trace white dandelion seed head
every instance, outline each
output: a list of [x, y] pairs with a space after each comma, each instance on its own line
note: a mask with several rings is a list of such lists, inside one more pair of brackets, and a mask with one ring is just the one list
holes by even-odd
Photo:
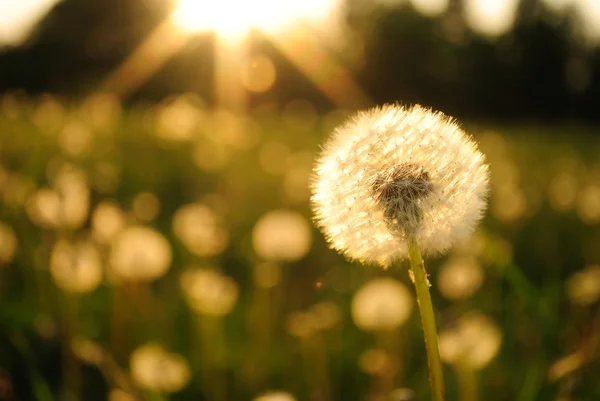
[[484, 158], [471, 138], [449, 116], [417, 106], [409, 107], [386, 105], [360, 113], [334, 130], [332, 137], [325, 145], [315, 167], [311, 183], [312, 194], [311, 199], [317, 224], [324, 233], [331, 246], [350, 258], [363, 262], [374, 262], [387, 266], [394, 260], [407, 256], [408, 237], [413, 237], [427, 255], [445, 251], [456, 241], [467, 237], [481, 218], [487, 203], [489, 173]]
[[170, 393], [177, 392], [184, 388], [190, 380], [191, 376], [189, 365], [185, 359], [179, 354], [167, 352], [161, 345], [154, 343], [147, 343], [135, 349], [130, 357], [130, 367], [131, 375], [135, 382], [142, 388], [165, 393]]

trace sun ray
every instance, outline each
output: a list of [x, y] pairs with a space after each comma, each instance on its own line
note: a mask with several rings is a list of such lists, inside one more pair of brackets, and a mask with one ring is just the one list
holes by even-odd
[[338, 107], [351, 109], [367, 107], [373, 103], [355, 80], [350, 71], [335, 59], [306, 25], [284, 34], [267, 36], [277, 49], [290, 61], [334, 104]]
[[143, 43], [135, 49], [129, 57], [112, 72], [104, 82], [100, 85], [100, 92], [106, 92], [111, 93], [121, 98], [125, 98], [136, 90], [142, 85], [163, 66], [165, 62], [184, 46], [188, 37], [173, 27], [170, 21], [165, 21], [155, 29]]

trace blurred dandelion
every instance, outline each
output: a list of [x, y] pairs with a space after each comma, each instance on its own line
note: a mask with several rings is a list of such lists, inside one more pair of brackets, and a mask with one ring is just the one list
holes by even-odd
[[119, 232], [112, 244], [109, 256], [109, 273], [116, 282], [127, 281], [149, 281], [154, 280], [162, 276], [167, 272], [171, 265], [172, 253], [170, 244], [164, 236], [159, 232], [149, 227], [139, 226], [130, 226]]
[[284, 261], [291, 262], [296, 261], [302, 258], [307, 254], [311, 247], [312, 237], [310, 225], [307, 219], [297, 212], [286, 210], [275, 210], [267, 213], [259, 219], [253, 229], [252, 236], [252, 241], [254, 249], [261, 258], [271, 261]]
[[93, 134], [91, 130], [81, 122], [72, 119], [61, 131], [58, 138], [58, 144], [59, 146], [67, 156], [82, 158], [89, 154], [93, 145]]
[[201, 203], [195, 203], [182, 206], [175, 213], [173, 217], [172, 224], [173, 231], [175, 235], [186, 247], [193, 254], [199, 256], [211, 256], [216, 255], [224, 251], [228, 244], [229, 240], [229, 235], [218, 215], [209, 207]]
[[135, 382], [141, 387], [145, 389], [162, 393], [171, 393], [179, 391], [187, 385], [190, 379], [190, 369], [185, 359], [178, 354], [166, 352], [160, 344], [152, 343], [148, 343], [137, 348], [130, 356], [130, 368], [131, 374]]
[[59, 240], [54, 246], [50, 258], [50, 272], [56, 285], [63, 290], [72, 293], [85, 293], [93, 291], [101, 283], [103, 267], [100, 254], [93, 243], [89, 241], [84, 241], [72, 242], [65, 240]]
[[92, 214], [91, 222], [92, 226], [92, 234], [95, 240], [102, 244], [109, 244], [124, 227], [126, 223], [125, 215], [116, 202], [108, 201], [104, 201], [97, 205]]
[[190, 308], [196, 313], [203, 315], [214, 316], [224, 316], [231, 312], [236, 303], [238, 296], [238, 285], [234, 280], [214, 270], [206, 268], [189, 268], [182, 273], [180, 280], [180, 284]]
[[436, 401], [444, 400], [443, 372], [439, 355], [437, 335], [427, 276], [421, 256], [422, 251], [430, 254], [445, 251], [456, 241], [468, 237], [481, 218], [486, 207], [489, 177], [488, 168], [475, 144], [455, 121], [441, 113], [428, 110], [420, 106], [406, 107], [386, 105], [381, 107], [358, 113], [353, 119], [334, 130], [332, 137], [324, 147], [314, 170], [311, 199], [317, 224], [333, 248], [353, 259], [369, 263], [375, 262], [387, 267], [394, 260], [408, 256], [411, 264], [411, 278], [416, 288], [428, 357], [432, 395]]
[[110, 391], [108, 395], [108, 401], [137, 401], [137, 400], [134, 396], [123, 390], [118, 388], [110, 390]]
[[385, 330], [392, 330], [402, 325], [409, 317], [413, 308], [413, 299], [408, 290], [400, 281], [390, 278], [380, 278], [369, 282], [359, 289], [353, 298], [351, 306], [352, 318], [355, 324], [361, 329], [370, 331]]
[[266, 289], [275, 287], [281, 282], [282, 278], [282, 272], [281, 265], [273, 262], [264, 262], [256, 265], [253, 271], [253, 279], [254, 283], [257, 287]]
[[484, 277], [483, 271], [479, 263], [473, 257], [454, 257], [445, 263], [439, 270], [437, 283], [440, 293], [446, 298], [453, 301], [470, 298], [474, 293], [478, 291], [482, 284]]
[[18, 241], [14, 231], [11, 226], [0, 221], [0, 266], [7, 264], [11, 262], [15, 254], [18, 245]]
[[253, 399], [255, 400], [252, 401], [296, 401], [296, 398], [291, 394], [287, 392], [281, 391], [272, 391], [263, 394]]
[[502, 334], [494, 322], [486, 316], [480, 313], [473, 312], [460, 318], [455, 327], [440, 331], [440, 351], [442, 359], [449, 364], [458, 365], [464, 368], [475, 370], [481, 369], [488, 365], [492, 359], [496, 356], [500, 348], [502, 341]]
[[585, 306], [591, 305], [597, 302], [600, 298], [600, 265], [592, 265], [586, 267], [582, 270], [575, 273], [568, 279], [566, 288], [568, 297], [572, 303]]
[[375, 376], [385, 376], [396, 370], [396, 359], [384, 350], [379, 348], [369, 348], [361, 353], [358, 362], [360, 370], [368, 374]]
[[160, 210], [160, 202], [156, 195], [150, 192], [141, 192], [135, 196], [132, 202], [132, 207], [133, 215], [141, 222], [149, 222], [155, 219], [158, 214]]

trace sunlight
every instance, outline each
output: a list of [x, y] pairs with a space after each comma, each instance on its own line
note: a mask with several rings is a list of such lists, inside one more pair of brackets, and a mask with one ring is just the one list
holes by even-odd
[[14, 0], [12, 1], [0, 1], [0, 47], [7, 45], [12, 45], [17, 46], [23, 42], [36, 24], [51, 8], [58, 0]]
[[247, 1], [243, 0], [178, 0], [172, 16], [173, 22], [177, 27], [186, 32], [198, 32], [213, 31], [223, 36], [236, 36], [243, 35], [254, 28], [264, 31], [275, 31], [283, 29], [290, 23], [300, 21], [319, 21], [327, 18], [337, 7], [337, 0], [314, 0], [292, 1], [264, 0]]
[[514, 23], [518, 5], [518, 0], [467, 0], [464, 5], [464, 9], [465, 19], [469, 27], [475, 31], [488, 36], [498, 36], [509, 31]]

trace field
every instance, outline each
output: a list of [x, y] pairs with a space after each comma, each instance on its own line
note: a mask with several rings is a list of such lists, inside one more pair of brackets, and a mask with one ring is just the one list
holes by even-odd
[[[269, 391], [286, 391], [299, 400], [420, 400], [429, 397], [427, 363], [418, 313], [405, 260], [386, 269], [350, 263], [331, 249], [311, 222], [308, 182], [315, 156], [329, 132], [348, 115], [342, 110], [320, 113], [307, 101], [297, 100], [283, 108], [266, 104], [243, 116], [206, 108], [202, 101], [190, 95], [175, 96], [157, 105], [124, 106], [108, 95], [95, 95], [76, 105], [47, 96], [32, 100], [18, 94], [4, 96], [0, 103], [0, 400], [167, 400], [251, 400]], [[571, 125], [488, 126], [465, 121], [489, 162], [492, 180], [489, 210], [475, 236], [443, 257], [426, 259], [445, 365], [448, 401], [600, 400], [598, 348], [600, 337], [600, 138], [596, 129]], [[370, 297], [354, 297], [365, 284], [384, 278], [394, 278], [393, 286], [373, 287]], [[272, 394], [267, 400], [289, 400]]]

